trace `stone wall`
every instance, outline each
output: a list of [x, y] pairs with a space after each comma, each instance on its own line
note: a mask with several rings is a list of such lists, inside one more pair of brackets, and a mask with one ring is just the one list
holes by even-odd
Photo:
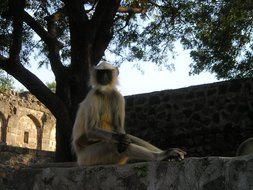
[[156, 92], [125, 97], [126, 101], [126, 127], [128, 132], [149, 141], [154, 144], [164, 149], [171, 147], [179, 147], [183, 148], [187, 151], [189, 156], [234, 156], [236, 149], [241, 142], [247, 138], [253, 136], [253, 79], [248, 79], [234, 80], [190, 87], [186, 88]]
[[[3, 186], [4, 183], [13, 176], [14, 173], [21, 168], [36, 164], [37, 165], [45, 164], [51, 162], [53, 162], [54, 158], [54, 152], [50, 151], [45, 151], [33, 149], [24, 148], [20, 147], [15, 147], [7, 145], [5, 145], [2, 143], [0, 143], [0, 189], [2, 190], [6, 190], [9, 188]], [[21, 180], [25, 179], [22, 176]], [[11, 188], [12, 190], [17, 188]]]
[[35, 97], [28, 93], [21, 93], [19, 94], [13, 91], [8, 91], [10, 92], [0, 94], [0, 142], [6, 143], [8, 145], [30, 148], [31, 149], [47, 150], [54, 151], [55, 149], [55, 119], [52, 115]]
[[24, 168], [10, 174], [4, 177], [0, 177], [0, 189], [11, 190], [39, 190], [44, 189], [57, 190], [61, 189], [82, 190], [92, 189], [101, 190], [154, 190], [253, 190], [253, 158], [251, 154], [247, 156], [230, 158], [219, 157], [201, 158], [189, 158], [180, 162], [152, 162], [129, 164], [122, 166], [113, 165], [101, 166], [81, 167], [71, 166], [67, 163], [61, 165], [57, 164], [49, 166]]
[[8, 169], [15, 168], [37, 164], [43, 164], [51, 162], [55, 161], [54, 160], [54, 152], [50, 151], [46, 151], [33, 149], [18, 147], [9, 146], [9, 145], [0, 144], [0, 150], [1, 154], [0, 159], [0, 176], [5, 172], [7, 171], [8, 173]]

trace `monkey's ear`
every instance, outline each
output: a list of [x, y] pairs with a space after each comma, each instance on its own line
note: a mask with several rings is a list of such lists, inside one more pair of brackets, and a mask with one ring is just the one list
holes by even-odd
[[117, 75], [119, 75], [119, 68], [117, 67], [115, 68], [116, 70]]

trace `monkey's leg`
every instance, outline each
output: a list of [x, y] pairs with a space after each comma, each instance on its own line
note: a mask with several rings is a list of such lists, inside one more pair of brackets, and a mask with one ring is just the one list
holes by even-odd
[[81, 150], [77, 155], [77, 161], [79, 166], [90, 165], [95, 165], [114, 164], [125, 164], [127, 160], [127, 156], [124, 154], [119, 154], [117, 151], [116, 146], [114, 143], [106, 142], [101, 141], [101, 142], [96, 143], [88, 146]]
[[135, 159], [149, 161], [159, 161], [173, 158], [174, 159], [180, 159], [178, 160], [184, 159], [184, 157], [186, 154], [187, 153], [182, 150], [177, 148], [172, 148], [168, 150], [159, 152], [155, 151], [152, 151], [142, 146], [141, 146], [131, 143], [128, 147], [126, 151], [123, 153], [127, 154], [125, 155], [131, 159]]
[[162, 151], [158, 152], [156, 151], [152, 151], [142, 146], [137, 145], [133, 143], [132, 143], [128, 146], [127, 150], [123, 153], [121, 154], [124, 154], [131, 159], [143, 160], [148, 161], [159, 161], [164, 160], [170, 157], [167, 151]]
[[[117, 146], [113, 143], [109, 142], [99, 142], [94, 144], [93, 144], [86, 147], [77, 154], [77, 157], [78, 165], [82, 166], [85, 165], [94, 165], [115, 164], [124, 164], [127, 162], [128, 158], [149, 161], [159, 161], [164, 160], [170, 158], [170, 156], [180, 156], [181, 158], [180, 151], [179, 153], [174, 151], [175, 150], [170, 151], [166, 151], [158, 152], [152, 151], [144, 147], [131, 143], [128, 147], [126, 151], [120, 154], [117, 150]], [[171, 153], [175, 153], [175, 155], [173, 154]]]
[[145, 141], [144, 140], [129, 134], [127, 134], [128, 138], [130, 138], [130, 139], [132, 143], [140, 146], [145, 148], [154, 153], [158, 153], [158, 160], [161, 159], [163, 160], [165, 156], [165, 159], [184, 159], [184, 158], [187, 153], [184, 151], [178, 148], [171, 148], [168, 150], [164, 151]]
[[151, 151], [158, 152], [162, 152], [162, 150], [158, 148], [144, 140], [129, 134], [126, 135], [130, 138], [131, 142], [135, 144], [146, 148]]
[[129, 145], [126, 151], [120, 154], [117, 152], [117, 148], [115, 144], [114, 143], [106, 142], [99, 142], [88, 146], [82, 150], [77, 154], [77, 159], [78, 165], [82, 166], [87, 165], [94, 165], [115, 164], [125, 164], [128, 158], [148, 161], [163, 160], [167, 158], [166, 153], [166, 151], [160, 152], [162, 153], [154, 152], [153, 152], [149, 150], [144, 147], [136, 145], [132, 143]]

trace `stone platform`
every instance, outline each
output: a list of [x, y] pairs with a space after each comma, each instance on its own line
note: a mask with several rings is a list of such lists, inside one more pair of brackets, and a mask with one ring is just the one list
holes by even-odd
[[31, 189], [36, 190], [63, 190], [67, 189], [76, 190], [103, 190], [112, 189], [119, 190], [123, 189], [136, 190], [202, 190], [253, 190], [253, 155], [239, 157], [220, 157], [188, 158], [183, 161], [144, 162], [129, 164], [122, 166], [111, 165], [103, 166], [77, 167], [75, 163], [59, 163], [44, 165], [39, 165], [20, 169], [8, 177], [1, 179], [0, 188], [6, 190], [10, 189], [27, 190]]

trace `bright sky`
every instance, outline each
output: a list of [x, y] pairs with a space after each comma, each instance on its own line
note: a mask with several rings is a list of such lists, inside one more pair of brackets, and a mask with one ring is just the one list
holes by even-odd
[[[158, 91], [166, 89], [175, 89], [195, 85], [216, 82], [217, 80], [213, 74], [207, 73], [202, 73], [199, 75], [189, 76], [189, 70], [190, 72], [189, 64], [191, 63], [191, 59], [188, 51], [184, 51], [180, 45], [176, 45], [176, 52], [178, 52], [178, 55], [174, 61], [175, 71], [170, 71], [165, 68], [161, 70], [154, 64], [146, 62], [141, 64], [144, 72], [144, 74], [133, 66], [133, 63], [124, 63], [120, 66], [119, 71], [120, 69], [119, 82], [120, 82], [119, 89], [123, 95], [127, 95], [145, 93], [147, 92]], [[49, 69], [44, 68], [37, 69], [36, 64], [33, 64], [31, 68], [27, 68], [30, 70], [44, 82], [50, 82], [54, 81], [54, 77], [52, 73]], [[15, 81], [15, 85], [18, 89], [23, 88], [20, 83], [16, 82]]]
[[175, 71], [170, 71], [165, 68], [161, 70], [154, 64], [150, 63], [143, 63], [144, 75], [140, 71], [133, 67], [133, 63], [126, 63], [121, 65], [120, 70], [120, 84], [119, 88], [121, 92], [125, 95], [138, 94], [147, 92], [158, 91], [168, 89], [175, 89], [195, 85], [216, 82], [217, 80], [214, 75], [206, 72], [199, 75], [189, 76], [190, 67], [191, 59], [188, 51], [184, 51], [181, 46], [176, 46], [176, 52], [178, 52], [178, 55], [174, 61]]

